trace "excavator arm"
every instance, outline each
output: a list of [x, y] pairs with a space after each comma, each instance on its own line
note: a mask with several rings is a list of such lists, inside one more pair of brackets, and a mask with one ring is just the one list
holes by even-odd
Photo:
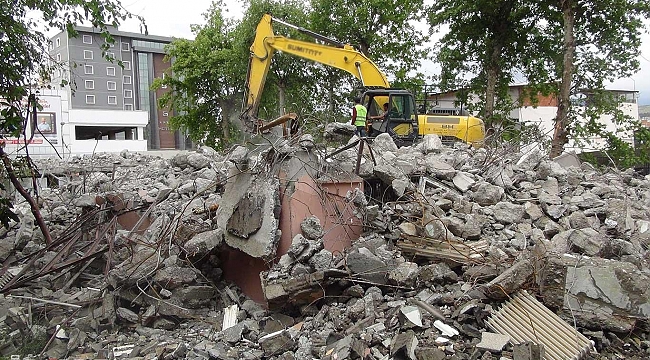
[[390, 85], [384, 73], [365, 55], [348, 44], [343, 44], [306, 30], [278, 20], [274, 20], [321, 40], [334, 44], [334, 46], [302, 41], [274, 35], [272, 25], [273, 18], [269, 15], [265, 14], [257, 27], [254, 41], [250, 48], [250, 55], [247, 79], [245, 86], [245, 101], [242, 119], [249, 130], [254, 130], [258, 122], [257, 118], [261, 97], [272, 58], [276, 50], [280, 51], [329, 66], [344, 70], [358, 78], [365, 87], [374, 87], [389, 88]]

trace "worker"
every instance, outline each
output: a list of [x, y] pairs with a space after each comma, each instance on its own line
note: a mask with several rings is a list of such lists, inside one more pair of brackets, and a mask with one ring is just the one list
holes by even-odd
[[369, 119], [366, 129], [368, 136], [373, 137], [375, 132], [378, 128], [374, 129], [373, 128], [373, 122], [374, 120], [378, 120], [381, 122], [385, 120], [387, 116], [388, 112], [389, 105], [388, 103], [384, 103], [383, 107], [383, 111], [382, 111], [377, 115], [368, 117]]
[[352, 113], [351, 124], [356, 127], [355, 134], [360, 137], [367, 137], [366, 128], [367, 114], [367, 110], [365, 106], [361, 104], [361, 100], [358, 96], [355, 100], [355, 104], [352, 109]]
[[384, 103], [383, 107], [383, 111], [381, 111], [379, 115], [369, 117], [373, 120], [379, 120], [379, 119], [383, 120], [387, 114], [389, 105], [388, 103]]

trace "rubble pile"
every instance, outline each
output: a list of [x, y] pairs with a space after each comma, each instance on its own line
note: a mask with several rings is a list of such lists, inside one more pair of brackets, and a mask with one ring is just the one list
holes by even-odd
[[[5, 264], [0, 283], [3, 298], [0, 355], [24, 353], [26, 339], [42, 341], [36, 353], [53, 358], [232, 359], [531, 359], [572, 357], [585, 359], [648, 358], [650, 350], [646, 320], [650, 314], [650, 273], [647, 259], [650, 242], [650, 178], [641, 178], [630, 171], [598, 170], [588, 165], [552, 161], [536, 152], [500, 154], [459, 144], [444, 146], [438, 137], [429, 135], [416, 145], [398, 148], [387, 134], [382, 134], [359, 152], [359, 144], [342, 151], [321, 148], [310, 136], [249, 148], [238, 146], [222, 155], [205, 146], [195, 152], [182, 152], [170, 159], [127, 153], [78, 158], [68, 162], [49, 160], [37, 163], [48, 184], [38, 190], [38, 199], [55, 241], [46, 245], [26, 204], [16, 205], [21, 220], [2, 232], [0, 258]], [[287, 208], [286, 198], [299, 197], [305, 175], [314, 189], [357, 172], [365, 187], [338, 194], [340, 202], [334, 203], [324, 196], [316, 204], [326, 208], [334, 207], [335, 221], [304, 204], [313, 214], [298, 218], [298, 207]], [[363, 234], [343, 249], [331, 245], [334, 229], [356, 222], [363, 226]], [[246, 272], [259, 278], [263, 302], [252, 300], [247, 287], [229, 281]]]

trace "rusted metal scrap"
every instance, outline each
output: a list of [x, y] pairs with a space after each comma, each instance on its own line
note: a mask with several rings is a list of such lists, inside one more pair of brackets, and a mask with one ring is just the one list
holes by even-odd
[[[13, 289], [20, 288], [41, 277], [58, 272], [60, 276], [74, 267], [78, 265], [77, 272], [71, 276], [63, 288], [67, 288], [101, 255], [108, 252], [104, 268], [104, 275], [107, 275], [110, 269], [113, 256], [115, 236], [120, 217], [140, 209], [116, 208], [105, 203], [99, 207], [80, 215], [77, 220], [62, 232], [49, 244], [43, 248], [33, 253], [20, 258], [11, 257], [6, 260], [0, 270], [0, 293], [5, 293]], [[41, 259], [49, 252], [56, 252], [55, 256], [40, 269], [35, 266], [37, 260]], [[21, 264], [22, 268], [17, 272], [12, 273], [8, 270], [15, 264]], [[137, 228], [142, 224], [139, 220], [133, 228]]]

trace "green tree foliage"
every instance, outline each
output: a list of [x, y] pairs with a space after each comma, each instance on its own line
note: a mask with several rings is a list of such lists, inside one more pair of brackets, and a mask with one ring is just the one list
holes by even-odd
[[[371, 59], [386, 73], [393, 87], [411, 88], [425, 83], [424, 75], [416, 72], [421, 66], [423, 61], [432, 58], [423, 46], [429, 38], [425, 30], [418, 27], [418, 22], [424, 18], [426, 9], [422, 0], [311, 0], [311, 14], [310, 29], [325, 36], [353, 45]], [[358, 86], [358, 82], [348, 74], [336, 69], [323, 68], [319, 76], [319, 86], [323, 87], [324, 101], [329, 104], [330, 112], [345, 104], [346, 108], [350, 106], [350, 96], [340, 96], [344, 94], [350, 94], [353, 87]]]
[[478, 94], [480, 101], [476, 104], [468, 104], [481, 113], [488, 125], [495, 121], [503, 122], [514, 105], [508, 95], [508, 86], [513, 82], [516, 71], [526, 74], [537, 69], [540, 62], [536, 61], [529, 62], [529, 57], [542, 54], [530, 54], [531, 47], [541, 48], [547, 45], [543, 31], [539, 24], [544, 12], [536, 1], [492, 0], [465, 1], [460, 0], [441, 0], [434, 3], [429, 10], [428, 20], [433, 32], [444, 26], [449, 30], [440, 40], [440, 47], [436, 55], [442, 69], [440, 77], [440, 86], [442, 90], [451, 90], [464, 89], [461, 100], [466, 103], [469, 94]]
[[[250, 53], [249, 49], [253, 41], [256, 27], [264, 14], [269, 13], [291, 23], [304, 17], [301, 2], [282, 2], [263, 0], [254, 0], [249, 3], [241, 22], [225, 17], [225, 6], [222, 1], [214, 2], [205, 15], [206, 24], [194, 25], [193, 30], [196, 36], [195, 40], [177, 39], [167, 47], [168, 59], [172, 61], [168, 77], [154, 80], [153, 88], [159, 89], [165, 86], [169, 89], [159, 100], [159, 106], [175, 111], [169, 122], [174, 128], [187, 130], [192, 139], [219, 148], [228, 145], [239, 138], [241, 126], [238, 120], [240, 113]], [[269, 72], [260, 110], [260, 118], [276, 118], [286, 107], [288, 111], [298, 111], [302, 105], [310, 103], [309, 65], [298, 58], [276, 54]]]
[[[643, 20], [650, 15], [650, 3], [645, 0], [592, 0], [588, 1], [566, 0], [554, 0], [548, 2], [549, 8], [555, 10], [556, 15], [549, 18], [549, 22], [562, 30], [561, 45], [561, 58], [555, 57], [556, 68], [559, 69], [559, 105], [554, 136], [550, 156], [554, 157], [560, 154], [574, 132], [584, 132], [602, 115], [608, 115], [620, 120], [621, 114], [617, 106], [619, 100], [614, 98], [608, 103], [602, 99], [583, 109], [572, 107], [571, 98], [584, 91], [593, 92], [602, 92], [606, 84], [617, 79], [628, 77], [639, 69], [638, 57], [641, 44], [640, 36], [644, 27]], [[592, 135], [608, 138], [611, 134], [600, 131]], [[579, 119], [586, 119], [586, 124]]]
[[177, 39], [166, 47], [167, 60], [171, 60], [170, 73], [163, 79], [156, 79], [151, 86], [156, 90], [166, 86], [168, 90], [159, 99], [159, 107], [170, 109], [174, 114], [170, 119], [170, 124], [173, 128], [186, 130], [192, 139], [219, 148], [230, 143], [233, 139], [231, 132], [237, 123], [233, 120], [237, 118], [246, 67], [243, 50], [235, 47], [235, 21], [224, 17], [224, 3], [219, 1], [213, 3], [204, 15], [206, 23], [202, 25], [193, 25], [192, 30], [196, 36], [195, 40]]
[[[83, 22], [88, 22], [94, 27], [100, 29], [102, 36], [110, 43], [114, 42], [106, 29], [107, 25], [117, 26], [122, 21], [132, 16], [115, 0], [44, 0], [40, 1], [20, 0], [0, 0], [0, 22], [2, 29], [0, 35], [0, 112], [0, 126], [5, 133], [18, 137], [23, 127], [23, 109], [20, 104], [29, 94], [32, 86], [39, 81], [47, 80], [52, 66], [47, 51], [48, 40], [45, 33], [51, 29], [67, 30], [70, 36], [76, 36], [74, 25]], [[42, 19], [38, 19], [33, 16], [38, 12], [42, 13]]]
[[[36, 91], [35, 85], [48, 81], [52, 65], [47, 53], [48, 39], [45, 32], [55, 29], [68, 32], [69, 36], [76, 36], [74, 25], [85, 22], [99, 29], [107, 44], [114, 42], [107, 30], [107, 26], [117, 26], [132, 15], [125, 10], [117, 0], [0, 0], [0, 22], [1, 26], [0, 35], [0, 131], [4, 134], [15, 137], [23, 135], [27, 123], [26, 108], [22, 103]], [[11, 202], [5, 198], [0, 198], [0, 222], [7, 227], [8, 219], [17, 219], [11, 210]], [[17, 176], [7, 166], [11, 166], [11, 160], [0, 146], [0, 155], [5, 172], [11, 177]], [[38, 209], [32, 206], [32, 213], [38, 213]], [[43, 14], [37, 19], [34, 14]]]
[[[273, 57], [262, 96], [262, 104], [260, 108], [259, 117], [265, 119], [272, 119], [288, 112], [302, 113], [311, 111], [316, 104], [314, 100], [315, 84], [313, 75], [315, 70], [315, 63], [303, 59], [292, 55], [276, 52]], [[249, 5], [237, 30], [240, 38], [245, 41], [242, 45], [247, 51], [246, 61], [248, 61], [248, 49], [254, 40], [256, 27], [264, 14], [270, 14], [272, 17], [296, 26], [309, 28], [308, 18], [304, 13], [309, 13], [303, 1], [291, 0], [278, 1], [270, 0], [252, 0]], [[313, 41], [313, 39], [279, 23], [273, 23], [273, 30], [275, 35], [306, 41]]]
[[[594, 100], [604, 89], [606, 84], [617, 79], [627, 77], [638, 70], [638, 57], [643, 18], [648, 16], [649, 2], [642, 0], [551, 0], [545, 1], [483, 0], [467, 2], [458, 0], [442, 0], [432, 4], [429, 20], [433, 30], [447, 25], [450, 30], [443, 36], [437, 57], [442, 67], [441, 86], [444, 90], [464, 88], [464, 94], [479, 94], [479, 100], [474, 109], [481, 112], [489, 126], [494, 121], [503, 122], [515, 105], [507, 92], [509, 86], [517, 78], [527, 81], [529, 85], [519, 99], [534, 98], [538, 94], [558, 96], [558, 108], [554, 138], [551, 149], [551, 157], [559, 155], [570, 138], [574, 140], [593, 138], [609, 139], [620, 134], [621, 129], [637, 128], [635, 124], [621, 112], [619, 99], [600, 96], [598, 101], [590, 101], [588, 106], [575, 106], [576, 101], [586, 90]], [[613, 119], [617, 129], [614, 133], [606, 127], [597, 125], [603, 116]], [[609, 140], [607, 144], [622, 149], [615, 141]]]

